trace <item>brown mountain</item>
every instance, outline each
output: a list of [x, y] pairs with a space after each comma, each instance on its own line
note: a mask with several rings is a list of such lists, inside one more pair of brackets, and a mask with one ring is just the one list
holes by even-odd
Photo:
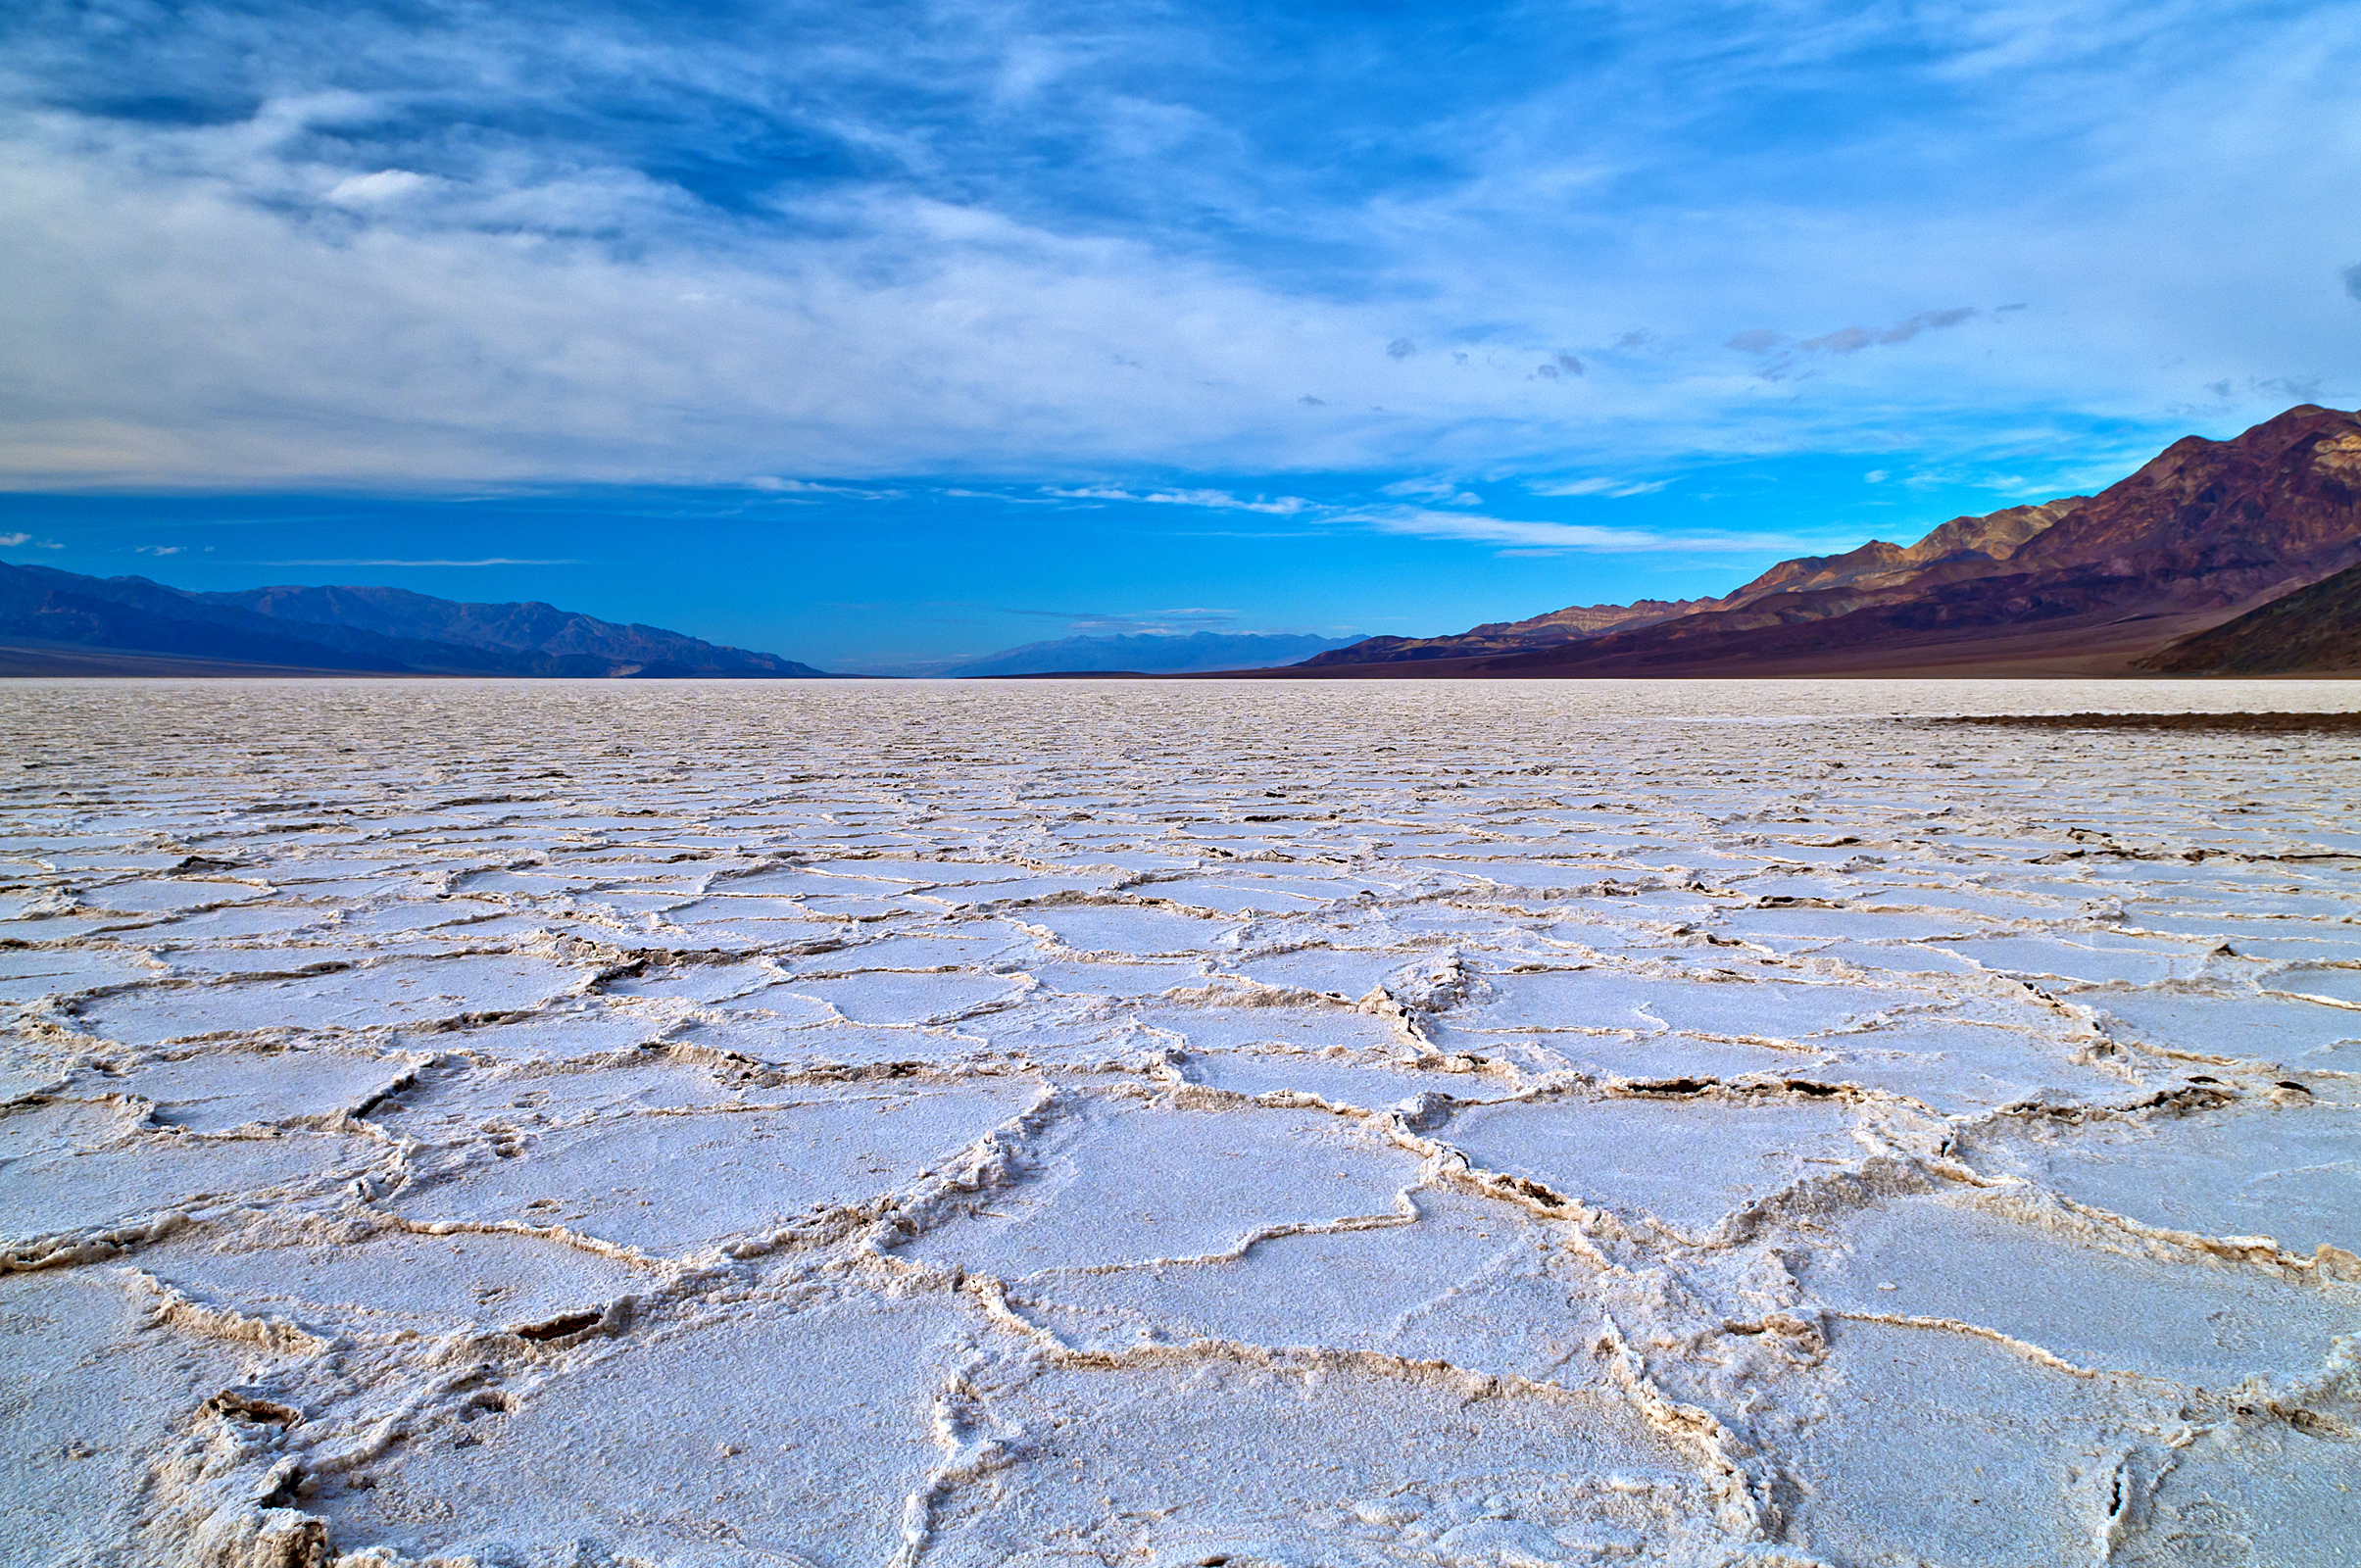
[[1431, 640], [1378, 662], [1355, 660], [1364, 644], [1288, 670], [1297, 675], [1701, 675], [1913, 672], [2130, 673], [2141, 658], [2361, 561], [2361, 416], [2305, 404], [2221, 443], [2189, 436], [2101, 494], [1951, 520], [1907, 549], [1877, 540], [1845, 555], [1786, 561], [1721, 600], [1629, 609], [1642, 617], [1612, 624], [1612, 608], [1558, 612], [1569, 620], [1543, 646], [1506, 644], [1503, 630], [1548, 637], [1552, 615]]
[[2139, 662], [2140, 668], [2167, 673], [2247, 675], [2306, 672], [2361, 672], [2361, 564], [2294, 591], [2211, 629], [2182, 639]]

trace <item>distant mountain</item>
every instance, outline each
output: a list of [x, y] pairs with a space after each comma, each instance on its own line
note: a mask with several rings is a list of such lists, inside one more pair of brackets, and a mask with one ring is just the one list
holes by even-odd
[[48, 568], [0, 563], [0, 643], [8, 646], [10, 671], [221, 667], [341, 672], [594, 677], [813, 677], [824, 672], [777, 656], [725, 647], [659, 628], [612, 623], [539, 604], [481, 605], [457, 603], [388, 588], [269, 588], [230, 593], [189, 593], [137, 577], [96, 578]]
[[1196, 673], [1272, 665], [1354, 644], [1355, 638], [1331, 639], [1308, 635], [1196, 632], [1186, 635], [1150, 633], [1071, 638], [1020, 646], [942, 670], [954, 677], [982, 677], [1072, 672]]
[[1578, 609], [1428, 640], [1382, 639], [1269, 674], [1311, 675], [1637, 676], [1913, 672], [2126, 673], [2167, 646], [2361, 562], [2361, 416], [2303, 404], [2226, 442], [2188, 437], [2102, 493], [1950, 520], [1908, 548], [1876, 540], [1845, 555], [1789, 560], [1722, 599]]
[[2361, 672], [2361, 565], [2356, 565], [2281, 597], [2215, 627], [2181, 639], [2140, 662], [2140, 668], [2168, 673], [2233, 675]]
[[1485, 623], [1460, 634], [1432, 638], [1373, 637], [1321, 654], [1303, 662], [1308, 666], [1416, 662], [1533, 650], [1653, 623], [1711, 607], [1716, 601], [1702, 600], [1674, 602], [1644, 600], [1629, 606], [1571, 607], [1520, 621]]

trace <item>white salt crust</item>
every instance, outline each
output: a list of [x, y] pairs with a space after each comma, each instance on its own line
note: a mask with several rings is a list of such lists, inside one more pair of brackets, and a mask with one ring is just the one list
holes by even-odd
[[114, 1568], [652, 1568], [656, 1565], [1476, 1565], [2337, 1564], [2361, 1557], [2361, 745], [2327, 734], [1942, 727], [1929, 715], [2093, 710], [2353, 710], [2361, 690], [2318, 684], [353, 683], [10, 682], [0, 692], [0, 1561]]

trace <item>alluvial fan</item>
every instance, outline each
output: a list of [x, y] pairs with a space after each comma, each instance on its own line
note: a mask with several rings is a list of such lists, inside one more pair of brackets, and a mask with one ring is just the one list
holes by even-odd
[[[2361, 690], [2288, 683], [1364, 686], [17, 683], [0, 691], [9, 872], [0, 900], [0, 1555], [12, 1562], [236, 1565], [1471, 1564], [2350, 1563], [2361, 1536], [2361, 744], [2349, 725], [2073, 722], [2095, 711], [2355, 711]], [[1931, 716], [2038, 714], [2062, 723], [1930, 724]]]

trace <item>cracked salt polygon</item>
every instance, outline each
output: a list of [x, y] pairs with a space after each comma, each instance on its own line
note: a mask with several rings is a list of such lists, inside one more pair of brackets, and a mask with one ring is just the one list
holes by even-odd
[[328, 1196], [356, 1177], [390, 1168], [394, 1157], [386, 1147], [367, 1138], [323, 1133], [285, 1133], [257, 1137], [158, 1132], [132, 1135], [95, 1148], [55, 1151], [10, 1162], [3, 1170], [10, 1192], [0, 1213], [1, 1245], [21, 1249], [27, 1240], [150, 1220], [157, 1216], [254, 1200], [272, 1194]]
[[1035, 960], [1022, 963], [1020, 972], [1032, 978], [1045, 994], [1076, 998], [1146, 998], [1159, 995], [1175, 988], [1203, 985], [1209, 977], [1202, 962], [1194, 960]]
[[1440, 1187], [1411, 1193], [1412, 1218], [1388, 1214], [1381, 1225], [1299, 1232], [1258, 1242], [1241, 1255], [1195, 1268], [1141, 1266], [1061, 1274], [1036, 1288], [1019, 1288], [1012, 1299], [1018, 1310], [1078, 1348], [1122, 1350], [1145, 1345], [1219, 1340], [1276, 1348], [1307, 1345], [1305, 1325], [1318, 1323], [1318, 1345], [1450, 1364], [1480, 1373], [1547, 1382], [1573, 1362], [1577, 1384], [1589, 1376], [1588, 1351], [1599, 1325], [1593, 1264], [1552, 1249], [1547, 1228], [1525, 1216]]
[[1802, 1485], [1795, 1507], [1796, 1544], [1835, 1563], [1894, 1561], [1894, 1543], [1924, 1544], [1911, 1555], [1963, 1568], [2008, 1568], [2089, 1561], [2108, 1520], [2112, 1475], [2128, 1449], [2173, 1430], [2167, 1388], [2121, 1377], [2085, 1378], [2033, 1361], [2002, 1346], [1944, 1330], [1844, 1320], [1831, 1328], [1828, 1354], [1794, 1400], [1789, 1467]]
[[836, 978], [793, 980], [784, 989], [825, 1003], [850, 1023], [879, 1025], [912, 1025], [956, 1020], [981, 1008], [1015, 1001], [1025, 988], [1017, 976], [961, 972], [861, 971]]
[[164, 913], [204, 908], [219, 905], [245, 903], [268, 898], [273, 890], [268, 885], [240, 882], [189, 880], [137, 880], [82, 887], [79, 902], [86, 908], [122, 913]]
[[2260, 1564], [2336, 1562], [2361, 1536], [2361, 1488], [2347, 1479], [2350, 1468], [2336, 1461], [2353, 1441], [2353, 1432], [2307, 1431], [2269, 1417], [2187, 1429], [2187, 1441], [2163, 1453], [2142, 1449], [2126, 1457], [2120, 1541], [2109, 1561], [2131, 1568], [2178, 1568], [2194, 1563]]
[[2132, 940], [2098, 934], [2062, 937], [1993, 936], [1943, 943], [1945, 949], [1985, 968], [2006, 973], [2091, 984], [2120, 983], [2141, 986], [2168, 979], [2192, 978], [2206, 966], [2207, 948], [2196, 944]]
[[[2001, 1191], [1895, 1199], [1827, 1222], [1833, 1243], [1804, 1258], [1798, 1278], [1815, 1297], [1840, 1312], [1943, 1320], [2006, 1335], [2085, 1370], [2137, 1373], [2189, 1384], [2231, 1387], [2254, 1372], [2274, 1376], [2315, 1373], [2330, 1359], [2337, 1337], [2361, 1326], [2361, 1282], [2291, 1281], [2282, 1270], [2167, 1247], [2148, 1256], [2140, 1237]], [[2141, 1324], [2137, 1337], [2122, 1333], [2126, 1319]]]
[[[0, 1539], [17, 1561], [74, 1563], [121, 1560], [137, 1551], [144, 1524], [157, 1510], [152, 1467], [176, 1445], [207, 1397], [239, 1379], [241, 1365], [255, 1358], [252, 1346], [155, 1327], [133, 1296], [100, 1269], [75, 1272], [0, 1273]], [[104, 1377], [104, 1395], [91, 1392], [93, 1377]]]
[[1226, 1111], [1180, 1109], [1119, 1101], [1078, 1109], [1055, 1122], [1023, 1158], [1021, 1178], [961, 1202], [957, 1217], [938, 1224], [900, 1250], [910, 1258], [1016, 1279], [1051, 1270], [1226, 1253], [1266, 1230], [1398, 1213], [1398, 1194], [1414, 1179], [1418, 1158], [1350, 1120], [1325, 1113], [1264, 1108]]
[[0, 1002], [29, 1002], [53, 996], [68, 996], [111, 986], [127, 985], [154, 978], [159, 970], [138, 954], [56, 948], [0, 950]]
[[138, 1267], [192, 1298], [247, 1315], [361, 1334], [491, 1332], [543, 1323], [587, 1308], [595, 1312], [618, 1298], [652, 1291], [664, 1281], [650, 1269], [540, 1237], [492, 1232], [426, 1235], [382, 1230], [356, 1240], [330, 1226], [314, 1236], [274, 1229], [256, 1234], [198, 1234], [143, 1250]]
[[2260, 978], [2259, 983], [2272, 990], [2339, 1003], [2361, 1011], [2361, 961], [2336, 964], [2291, 964]]
[[2110, 990], [2079, 993], [2072, 1000], [2109, 1015], [2109, 1034], [2154, 1048], [2219, 1060], [2241, 1058], [2261, 1064], [2289, 1063], [2332, 1053], [2336, 1047], [2361, 1040], [2361, 1011], [2293, 999], [2248, 994], [2224, 996], [2215, 991], [2131, 992]]
[[1066, 946], [1082, 952], [1108, 951], [1138, 955], [1192, 954], [1212, 949], [1233, 925], [1158, 906], [1089, 905], [1063, 905], [1029, 907], [1012, 912], [1011, 917], [1048, 930]]
[[203, 1133], [224, 1131], [244, 1125], [356, 1112], [409, 1075], [418, 1063], [417, 1057], [311, 1050], [260, 1053], [216, 1050], [152, 1059], [108, 1075], [75, 1079], [74, 1092], [123, 1094], [153, 1102], [156, 1122]]
[[1652, 1544], [1654, 1560], [1697, 1568], [1725, 1561], [1736, 1536], [1721, 1525], [1696, 1459], [1652, 1429], [1597, 1375], [1564, 1388], [1508, 1388], [1448, 1369], [1340, 1353], [1265, 1357], [1214, 1348], [1196, 1357], [1151, 1348], [1094, 1365], [977, 1380], [978, 1418], [1023, 1460], [1025, 1485], [991, 1498], [971, 1488], [956, 1494], [935, 1525], [929, 1558], [959, 1568], [1097, 1560], [1179, 1565], [1220, 1560], [1327, 1565], [1500, 1562], [1472, 1525], [1510, 1520], [1571, 1561], [1603, 1537]]
[[1884, 1090], [1910, 1098], [1943, 1113], [1972, 1114], [2036, 1100], [2070, 1102], [2108, 1098], [2148, 1081], [2171, 1082], [2165, 1075], [2152, 1072], [2143, 1077], [2136, 1064], [2113, 1057], [2078, 1061], [2082, 1043], [2060, 1038], [2058, 1032], [1948, 1018], [1902, 1017], [1872, 1028], [1814, 1042], [1828, 1049], [1819, 1061], [1789, 1069], [1789, 1075], [1827, 1084], [1845, 1084]]
[[391, 1200], [393, 1210], [413, 1220], [560, 1228], [653, 1255], [682, 1256], [736, 1238], [762, 1238], [818, 1210], [861, 1204], [902, 1188], [1022, 1108], [1029, 1096], [1022, 1086], [982, 1085], [923, 1091], [896, 1088], [807, 1092], [806, 1102], [775, 1109], [729, 1109], [611, 1117], [536, 1130], [515, 1115], [497, 1120], [464, 1164], [409, 1186]]
[[2076, 1200], [2157, 1227], [2211, 1237], [2270, 1236], [2287, 1251], [2309, 1254], [2324, 1243], [2361, 1253], [2361, 1108], [2309, 1102], [2316, 1097], [2298, 1096], [2287, 1105], [2247, 1103], [2175, 1114], [2170, 1111], [2095, 1120], [2073, 1129], [2032, 1119], [2020, 1131], [2002, 1127], [1976, 1143], [1980, 1162], [2026, 1175]]
[[225, 1032], [285, 1028], [312, 1030], [439, 1022], [489, 1013], [531, 1011], [586, 986], [591, 975], [541, 959], [503, 954], [429, 959], [388, 958], [359, 967], [292, 978], [194, 983], [115, 992], [79, 1005], [74, 1016], [81, 1028], [102, 1038], [129, 1045], [148, 1045]]
[[909, 1499], [942, 1457], [935, 1433], [937, 1391], [956, 1365], [963, 1320], [940, 1300], [853, 1299], [838, 1303], [705, 1314], [652, 1343], [606, 1342], [554, 1374], [505, 1396], [505, 1411], [446, 1410], [415, 1424], [412, 1440], [364, 1471], [367, 1488], [331, 1484], [316, 1501], [345, 1539], [388, 1543], [421, 1555], [499, 1546], [532, 1561], [573, 1561], [575, 1545], [667, 1563], [781, 1562], [833, 1568], [888, 1562], [904, 1543]]
[[1870, 1153], [1852, 1135], [1861, 1113], [1838, 1101], [1768, 1095], [1762, 1097], [1565, 1099], [1474, 1105], [1452, 1116], [1449, 1140], [1475, 1167], [1538, 1182], [1561, 1196], [1636, 1217], [1650, 1216], [1689, 1236], [1703, 1236], [1725, 1215], [1811, 1176], [1846, 1169]]

